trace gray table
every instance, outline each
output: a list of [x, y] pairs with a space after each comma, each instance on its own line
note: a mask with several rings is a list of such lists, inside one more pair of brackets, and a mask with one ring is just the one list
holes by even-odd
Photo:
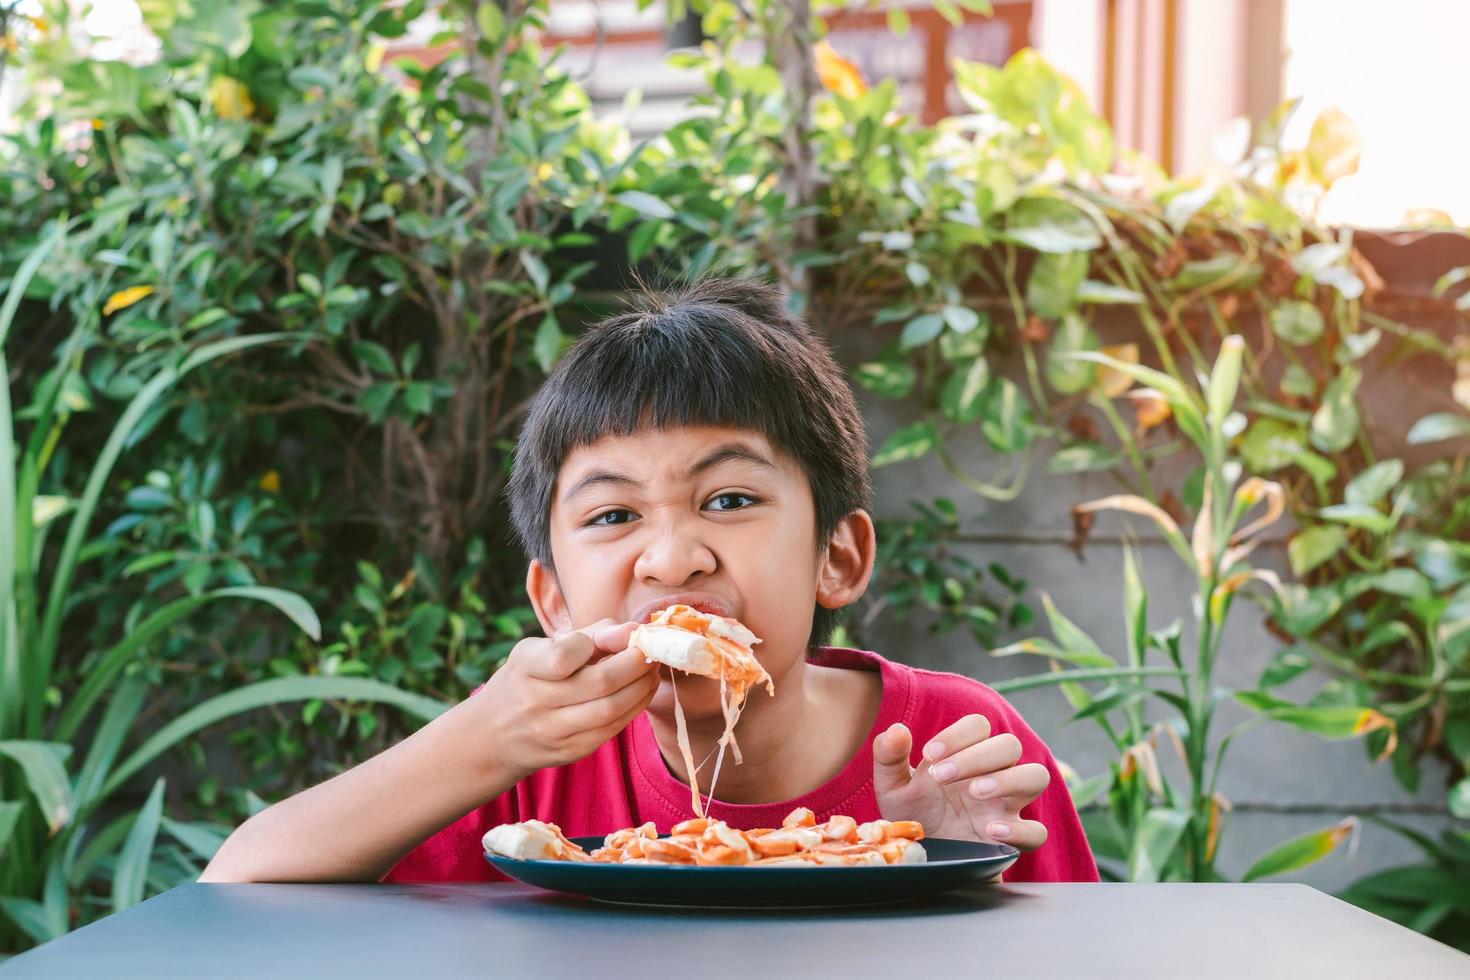
[[554, 896], [519, 885], [191, 885], [181, 887], [0, 965], [0, 980], [155, 977], [572, 977], [650, 980], [822, 978], [908, 980], [967, 977], [1001, 980], [1042, 977], [1357, 978], [1372, 980], [1470, 978], [1470, 957], [1302, 885], [1000, 885], [960, 892], [929, 904], [853, 911], [741, 913], [637, 910]]

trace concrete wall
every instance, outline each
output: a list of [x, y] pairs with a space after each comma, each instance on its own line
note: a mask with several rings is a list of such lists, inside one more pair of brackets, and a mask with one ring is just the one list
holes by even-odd
[[[1041, 615], [1036, 589], [1048, 591], [1063, 612], [1116, 657], [1123, 649], [1121, 537], [1128, 526], [1140, 543], [1142, 572], [1150, 590], [1150, 628], [1158, 628], [1179, 617], [1188, 623], [1193, 578], [1146, 518], [1100, 513], [1081, 561], [1070, 546], [1072, 504], [1120, 491], [1106, 473], [1056, 477], [1035, 471], [1019, 499], [1001, 505], [979, 498], [950, 477], [933, 458], [879, 469], [874, 474], [879, 516], [911, 517], [907, 500], [945, 496], [957, 503], [969, 532], [964, 547], [971, 560], [996, 561], [1031, 583], [1029, 600]], [[1418, 795], [1410, 796], [1397, 784], [1387, 763], [1373, 765], [1359, 741], [1331, 743], [1280, 725], [1260, 725], [1235, 740], [1219, 785], [1235, 807], [1221, 845], [1219, 865], [1223, 873], [1239, 877], [1259, 854], [1289, 837], [1331, 824], [1355, 812], [1383, 811], [1423, 831], [1434, 832], [1445, 825], [1443, 774], [1426, 770]], [[868, 641], [887, 656], [918, 666], [951, 671], [992, 683], [1046, 669], [1040, 657], [991, 658], [964, 630], [934, 637], [922, 621], [900, 624], [888, 619], [876, 624]], [[1072, 711], [1055, 687], [1014, 693], [1011, 700], [1058, 756], [1085, 777], [1104, 771], [1115, 753], [1091, 721], [1067, 724]], [[1414, 847], [1387, 829], [1365, 823], [1354, 850], [1344, 848], [1293, 878], [1333, 891], [1370, 871], [1417, 860]], [[1217, 671], [1217, 682], [1233, 688], [1251, 688], [1280, 643], [1265, 630], [1259, 606], [1240, 600], [1234, 605]], [[897, 428], [918, 418], [911, 403], [880, 400], [859, 392], [874, 448]], [[1381, 407], [1385, 431], [1402, 431], [1416, 414], [1402, 403], [1403, 374], [1375, 377], [1383, 396], [1369, 399]], [[990, 452], [978, 434], [956, 449], [959, 464], [977, 477], [1006, 472], [1008, 461]], [[855, 330], [840, 341], [838, 357], [852, 364], [871, 357], [888, 338], [883, 332]], [[1285, 550], [1278, 542], [1259, 551], [1256, 562], [1288, 577]], [[1229, 703], [1217, 711], [1216, 737], [1250, 715]], [[1304, 696], [1327, 678], [1310, 672], [1286, 689], [1293, 696]], [[1176, 753], [1161, 742], [1161, 764], [1178, 769]], [[1027, 634], [1051, 635], [1042, 622]]]

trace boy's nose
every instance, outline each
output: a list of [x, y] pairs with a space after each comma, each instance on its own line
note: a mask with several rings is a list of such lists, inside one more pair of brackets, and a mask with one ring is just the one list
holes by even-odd
[[679, 587], [698, 574], [712, 574], [718, 563], [712, 551], [695, 535], [682, 532], [678, 527], [667, 527], [655, 535], [642, 551], [635, 565], [634, 573], [639, 579], [669, 587]]

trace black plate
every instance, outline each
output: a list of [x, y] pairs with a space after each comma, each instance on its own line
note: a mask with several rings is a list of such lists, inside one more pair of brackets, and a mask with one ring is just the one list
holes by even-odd
[[[878, 905], [905, 901], [991, 880], [1011, 865], [1020, 853], [1013, 847], [998, 844], [933, 838], [922, 841], [929, 861], [917, 864], [847, 867], [702, 867], [671, 865], [628, 865], [536, 860], [514, 860], [486, 854], [486, 861], [509, 877], [545, 889], [589, 897], [602, 902], [679, 907], [778, 908]], [[603, 844], [602, 838], [572, 838], [589, 851]]]

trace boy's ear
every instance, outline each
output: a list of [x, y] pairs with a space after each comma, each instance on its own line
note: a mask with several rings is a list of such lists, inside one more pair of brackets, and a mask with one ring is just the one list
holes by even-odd
[[819, 568], [816, 599], [820, 606], [830, 609], [839, 609], [852, 603], [863, 594], [870, 579], [875, 562], [876, 538], [873, 521], [865, 510], [855, 510], [842, 519], [826, 545]]
[[572, 629], [571, 617], [563, 594], [553, 572], [534, 558], [529, 564], [526, 583], [526, 591], [545, 635], [551, 639]]

